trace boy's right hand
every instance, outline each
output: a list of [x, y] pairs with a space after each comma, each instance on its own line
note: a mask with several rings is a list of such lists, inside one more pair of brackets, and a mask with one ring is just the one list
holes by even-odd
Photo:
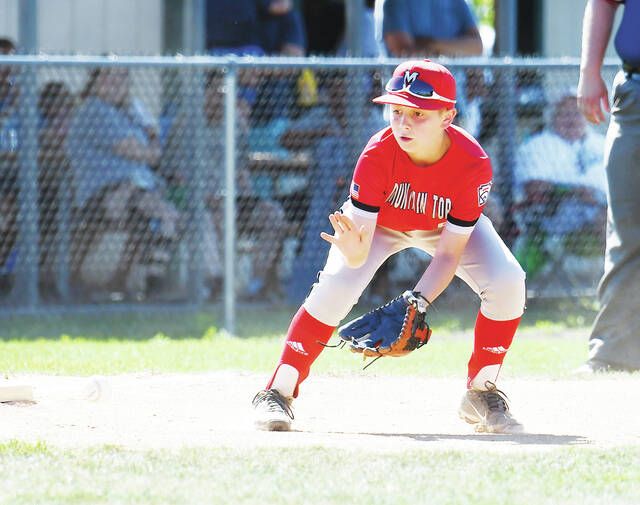
[[334, 231], [334, 235], [330, 235], [324, 232], [321, 233], [321, 238], [336, 246], [344, 256], [346, 264], [352, 268], [358, 268], [363, 264], [368, 255], [370, 244], [369, 237], [370, 233], [364, 225], [358, 227], [349, 217], [337, 211], [328, 216]]

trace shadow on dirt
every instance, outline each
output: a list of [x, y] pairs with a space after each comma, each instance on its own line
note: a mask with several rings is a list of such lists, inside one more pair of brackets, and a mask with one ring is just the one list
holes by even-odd
[[461, 435], [462, 434], [427, 434], [405, 433], [357, 433], [363, 435], [386, 437], [399, 437], [412, 439], [418, 442], [436, 442], [446, 440], [453, 441], [457, 440], [464, 441], [495, 442], [501, 442], [522, 445], [556, 445], [560, 446], [573, 445], [587, 445], [592, 443], [591, 440], [583, 436], [575, 435], [559, 435], [535, 433], [505, 434], [489, 434], [489, 433]]

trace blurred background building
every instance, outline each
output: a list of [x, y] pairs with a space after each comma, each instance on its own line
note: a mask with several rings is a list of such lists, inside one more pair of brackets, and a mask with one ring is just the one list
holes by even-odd
[[[202, 21], [201, 11], [207, 2], [195, 0], [36, 0], [38, 51], [51, 54], [101, 54], [105, 53], [153, 55], [183, 52], [186, 40], [191, 40], [196, 49], [204, 49], [204, 36], [190, 20]], [[490, 30], [492, 21], [506, 15], [515, 7], [516, 11], [517, 54], [535, 55], [545, 57], [578, 56], [580, 51], [580, 38], [581, 16], [584, 10], [585, 0], [475, 0], [471, 2], [483, 25], [490, 28], [485, 40], [491, 40]], [[23, 0], [0, 0], [0, 35], [19, 41], [19, 19], [20, 3], [29, 4]], [[358, 0], [334, 1], [337, 17], [342, 10], [343, 19], [333, 17], [333, 24], [350, 27], [347, 11]], [[321, 0], [298, 0], [297, 5], [301, 8], [307, 3], [321, 2]], [[610, 46], [607, 55], [615, 55]], [[359, 0], [364, 10], [366, 0]]]

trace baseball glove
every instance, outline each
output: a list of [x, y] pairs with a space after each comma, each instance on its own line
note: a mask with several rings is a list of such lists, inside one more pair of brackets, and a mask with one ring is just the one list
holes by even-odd
[[379, 357], [388, 356], [397, 357], [404, 356], [426, 344], [431, 336], [431, 330], [426, 319], [426, 312], [429, 302], [418, 292], [405, 291], [401, 296], [340, 327], [338, 331], [339, 337], [348, 344], [351, 352], [362, 353], [366, 357]]

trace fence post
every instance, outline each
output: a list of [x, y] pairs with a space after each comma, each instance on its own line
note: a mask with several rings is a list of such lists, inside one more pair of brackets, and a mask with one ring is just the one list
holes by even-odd
[[189, 227], [190, 231], [189, 238], [190, 261], [189, 272], [189, 301], [198, 304], [202, 303], [205, 294], [204, 285], [205, 259], [202, 244], [202, 239], [205, 235], [205, 221], [204, 216], [207, 211], [205, 202], [206, 194], [206, 182], [208, 163], [207, 154], [206, 123], [204, 115], [204, 83], [203, 70], [196, 66], [185, 72], [182, 81], [182, 99], [187, 102], [185, 111], [189, 119], [186, 134], [190, 136], [190, 142], [193, 152], [180, 153], [185, 159], [193, 159], [191, 177], [190, 194], [191, 198]]
[[38, 303], [39, 251], [38, 222], [38, 172], [37, 153], [38, 149], [37, 126], [37, 113], [36, 72], [35, 67], [29, 65], [22, 69], [19, 80], [20, 92], [18, 112], [19, 122], [18, 132], [17, 171], [17, 208], [18, 224], [17, 257], [15, 281], [12, 296], [13, 301], [22, 306], [35, 307]]
[[[505, 209], [507, 209], [506, 218], [512, 220], [512, 214], [509, 210], [512, 206], [514, 198], [514, 178], [516, 147], [518, 141], [517, 134], [517, 104], [516, 71], [512, 65], [496, 68], [496, 88], [500, 103], [497, 108], [498, 128], [498, 156], [502, 173], [502, 190], [500, 194]], [[499, 55], [505, 57], [515, 57], [517, 50], [517, 13], [518, 5], [516, 0], [504, 0], [496, 11], [496, 22], [497, 32], [496, 48]], [[514, 223], [509, 223], [509, 228], [513, 227]]]
[[232, 62], [227, 68], [225, 76], [225, 189], [224, 216], [225, 229], [224, 240], [224, 264], [225, 268], [224, 279], [224, 305], [225, 309], [224, 320], [225, 329], [230, 335], [235, 335], [235, 274], [236, 252], [236, 189], [235, 185], [236, 165], [236, 144], [235, 140], [236, 130], [236, 102], [237, 80], [237, 66]]
[[513, 56], [517, 53], [518, 7], [518, 0], [502, 0], [496, 4], [496, 19], [495, 23], [496, 27], [496, 51], [499, 56]]
[[364, 0], [347, 0], [345, 4], [346, 32], [348, 55], [354, 57], [358, 57], [362, 56], [363, 47], [362, 46], [362, 23], [364, 7]]
[[[12, 300], [19, 305], [31, 308], [37, 306], [39, 297], [38, 289], [39, 267], [38, 195], [38, 164], [37, 160], [38, 144], [37, 119], [37, 71], [35, 66], [27, 65], [21, 69], [18, 82], [20, 87], [18, 114], [19, 119], [18, 136], [19, 143], [17, 157], [18, 163], [17, 180], [18, 202], [18, 235], [17, 248], [18, 254]], [[24, 0], [19, 6], [19, 34], [21, 50], [27, 54], [34, 54], [38, 49], [37, 27], [37, 2], [33, 0]]]
[[206, 49], [205, 33], [206, 31], [206, 6], [204, 0], [185, 0], [183, 5], [182, 22], [182, 51], [186, 54], [192, 55], [205, 53]]

